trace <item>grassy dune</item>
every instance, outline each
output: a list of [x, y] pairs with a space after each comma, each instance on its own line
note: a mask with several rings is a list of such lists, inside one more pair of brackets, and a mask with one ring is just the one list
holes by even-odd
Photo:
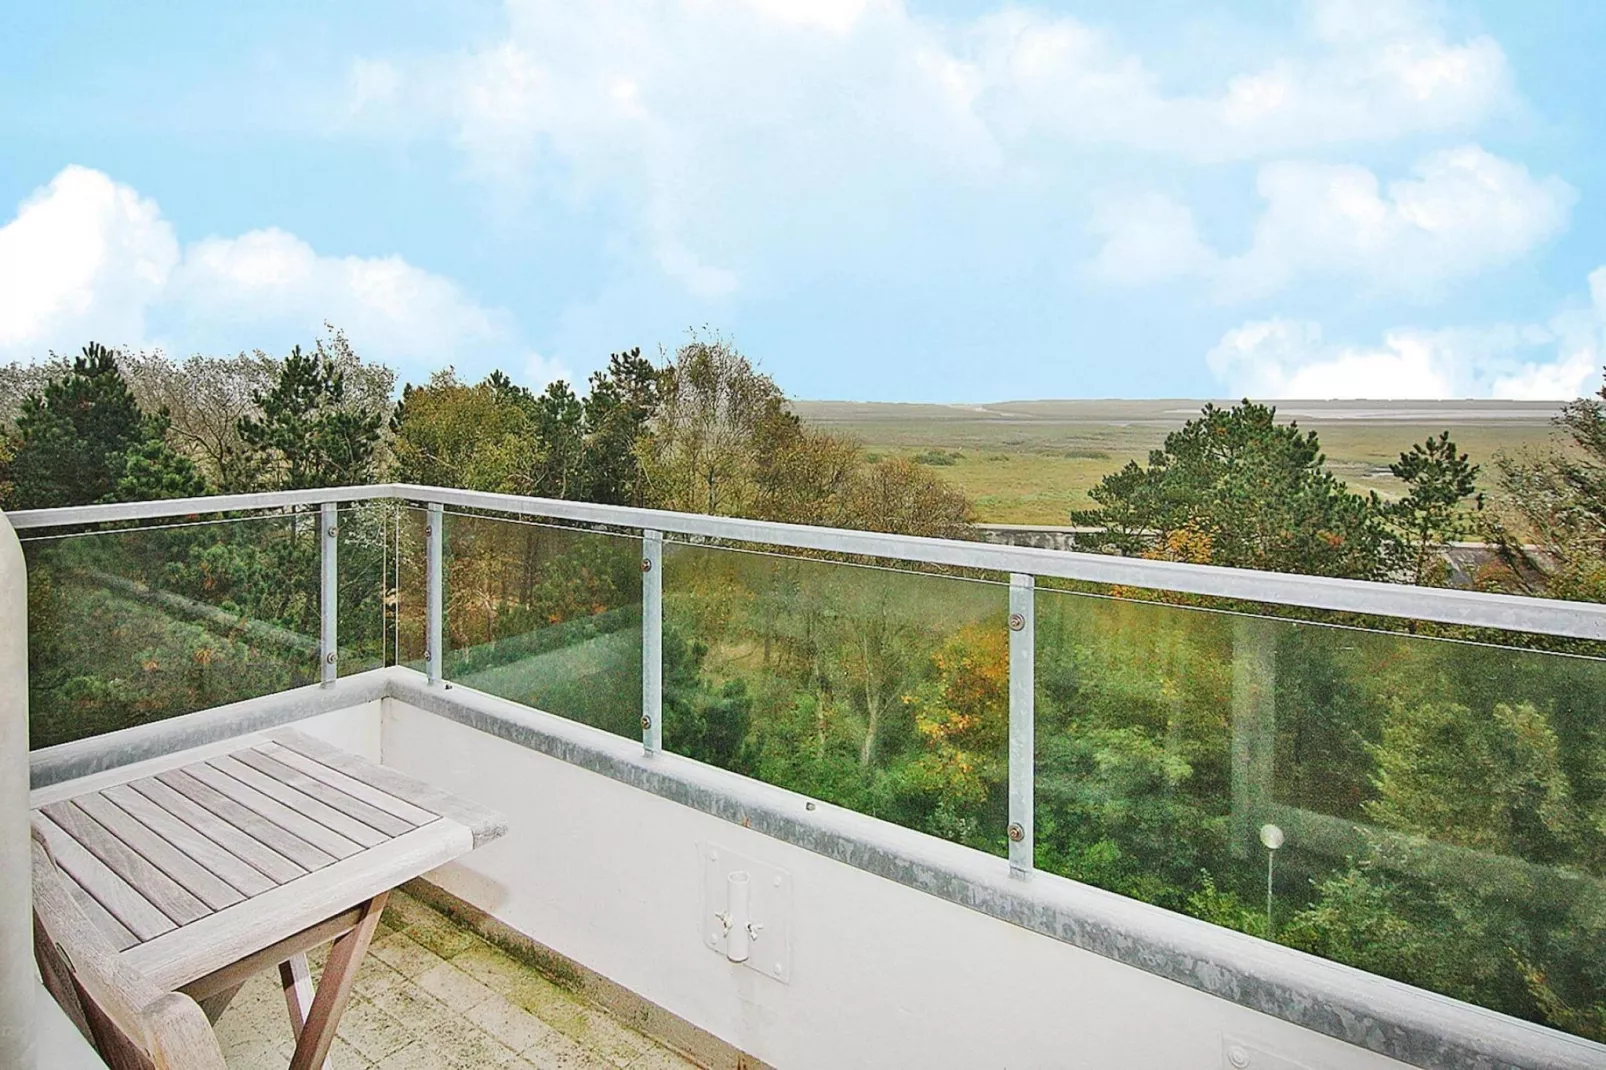
[[[984, 522], [1064, 525], [1070, 510], [1090, 505], [1086, 492], [1104, 475], [1159, 446], [1167, 433], [1198, 412], [1203, 402], [1192, 400], [1077, 400], [948, 405], [797, 401], [794, 408], [808, 422], [859, 438], [872, 454], [921, 458], [972, 498]], [[1354, 488], [1395, 495], [1399, 486], [1385, 467], [1413, 443], [1446, 429], [1475, 462], [1486, 464], [1498, 453], [1545, 442], [1552, 434], [1551, 420], [1560, 403], [1465, 401], [1437, 402], [1325, 402], [1279, 402], [1279, 414], [1318, 432], [1331, 467]]]

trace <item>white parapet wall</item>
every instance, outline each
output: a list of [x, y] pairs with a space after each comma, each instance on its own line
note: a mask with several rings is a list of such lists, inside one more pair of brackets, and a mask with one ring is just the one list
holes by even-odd
[[1598, 1070], [1606, 1065], [1606, 1046], [1456, 1001], [1048, 874], [1015, 879], [1007, 861], [671, 754], [643, 754], [643, 745], [455, 684], [428, 685], [420, 673], [395, 667], [348, 676], [332, 688], [302, 688], [34, 752], [32, 805], [201, 756], [286, 723], [502, 811], [511, 833], [429, 878], [495, 928], [522, 935], [735, 1049], [784, 1070], [815, 1067], [1094, 1067], [1118, 1070], [1371, 1070], [1408, 1065], [1436, 1070]]
[[[510, 834], [429, 877], [445, 890], [759, 1059], [787, 1070], [875, 1067], [1148, 1070], [1230, 1067], [1229, 1048], [1238, 1045], [1254, 1070], [1379, 1070], [1404, 1064], [911, 888], [394, 699], [385, 699], [382, 734], [384, 763], [494, 807], [509, 819]], [[705, 892], [709, 854], [723, 851], [791, 882], [784, 982], [708, 947], [712, 917]], [[753, 940], [752, 953], [768, 969], [776, 957], [766, 928]]]

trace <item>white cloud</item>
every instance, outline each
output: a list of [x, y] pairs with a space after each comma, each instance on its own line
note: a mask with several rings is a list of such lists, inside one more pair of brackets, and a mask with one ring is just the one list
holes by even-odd
[[1138, 285], [1211, 272], [1216, 267], [1217, 255], [1200, 239], [1190, 209], [1165, 195], [1154, 193], [1106, 202], [1095, 209], [1089, 230], [1104, 241], [1094, 258], [1086, 266], [1085, 274], [1092, 279], [1116, 284]]
[[1432, 153], [1416, 163], [1409, 176], [1382, 185], [1373, 171], [1356, 166], [1295, 162], [1270, 163], [1260, 170], [1256, 185], [1264, 204], [1248, 248], [1237, 256], [1224, 256], [1201, 243], [1188, 208], [1157, 195], [1137, 198], [1096, 214], [1092, 229], [1105, 240], [1088, 267], [1090, 276], [1116, 284], [1142, 284], [1190, 274], [1208, 280], [1220, 300], [1257, 298], [1305, 278], [1343, 279], [1364, 292], [1422, 296], [1436, 293], [1444, 284], [1519, 259], [1565, 229], [1577, 191], [1556, 176], [1536, 180], [1523, 166], [1470, 145]]
[[370, 258], [320, 256], [305, 241], [276, 228], [248, 232], [235, 238], [208, 238], [189, 245], [164, 297], [181, 308], [192, 319], [228, 325], [246, 335], [255, 326], [335, 322], [368, 353], [399, 364], [431, 367], [454, 363], [467, 364], [461, 349], [504, 345], [511, 333], [507, 316], [476, 305], [453, 281], [418, 268], [395, 256]]
[[1353, 345], [1327, 341], [1319, 324], [1278, 318], [1248, 323], [1227, 332], [1206, 358], [1210, 370], [1232, 395], [1265, 398], [1327, 399], [1332, 398], [1415, 399], [1485, 397], [1519, 400], [1553, 400], [1580, 397], [1598, 386], [1606, 356], [1606, 271], [1603, 267], [1590, 276], [1593, 301], [1589, 309], [1559, 315], [1546, 324], [1437, 329], [1399, 328], [1385, 332], [1379, 344]]
[[163, 344], [181, 350], [207, 346], [230, 350], [275, 347], [280, 339], [307, 341], [328, 321], [340, 325], [363, 354], [415, 371], [451, 364], [471, 368], [519, 351], [508, 314], [479, 305], [450, 280], [419, 268], [398, 257], [322, 256], [304, 241], [279, 229], [255, 230], [233, 238], [209, 237], [181, 250], [173, 229], [154, 202], [96, 170], [68, 167], [20, 206], [16, 218], [0, 229], [0, 359], [35, 359], [52, 349], [71, 353], [90, 339], [117, 345]]
[[[512, 191], [545, 185], [569, 196], [605, 198], [644, 257], [696, 298], [717, 300], [743, 290], [782, 243], [794, 260], [815, 249], [823, 260], [850, 261], [864, 231], [881, 225], [918, 190], [980, 181], [1042, 187], [1073, 185], [1087, 169], [1086, 147], [1104, 145], [1195, 159], [1259, 158], [1308, 148], [1468, 129], [1515, 104], [1505, 53], [1490, 37], [1451, 39], [1424, 3], [1402, 0], [1314, 2], [1299, 38], [1201, 94], [1176, 94], [1142, 58], [1084, 22], [1013, 6], [968, 20], [915, 14], [903, 0], [669, 0], [649, 5], [620, 0], [508, 0], [506, 37], [477, 50], [419, 60], [359, 60], [337, 113], [368, 129], [448, 136], [463, 149], [472, 171]], [[1092, 271], [1131, 280], [1178, 273], [1153, 248], [1169, 231], [1123, 234]]]
[[70, 165], [20, 205], [15, 218], [0, 228], [0, 355], [20, 353], [70, 334], [79, 339], [74, 348], [89, 336], [143, 338], [146, 308], [159, 296], [180, 256], [173, 230], [154, 203], [95, 170]]
[[1001, 121], [1017, 130], [1172, 153], [1208, 160], [1254, 157], [1319, 146], [1394, 138], [1414, 133], [1466, 129], [1514, 104], [1514, 92], [1505, 56], [1497, 42], [1485, 35], [1458, 42], [1448, 40], [1426, 5], [1408, 0], [1348, 0], [1309, 3], [1308, 43], [1229, 79], [1217, 93], [1167, 95], [1158, 74], [1099, 32], [1074, 19], [1014, 7], [979, 20], [971, 30], [989, 89], [987, 103]]
[[1221, 264], [1219, 281], [1226, 295], [1259, 296], [1302, 276], [1349, 278], [1371, 291], [1432, 291], [1446, 281], [1467, 276], [1520, 257], [1564, 229], [1577, 192], [1559, 178], [1534, 179], [1524, 167], [1470, 145], [1431, 154], [1415, 164], [1409, 178], [1394, 180], [1382, 191], [1374, 173], [1362, 167], [1288, 162], [1262, 168], [1256, 186], [1266, 204], [1248, 251]]
[[551, 383], [560, 380], [565, 380], [574, 384], [575, 377], [569, 368], [560, 360], [545, 357], [533, 351], [526, 354], [523, 363], [523, 384], [538, 393]]

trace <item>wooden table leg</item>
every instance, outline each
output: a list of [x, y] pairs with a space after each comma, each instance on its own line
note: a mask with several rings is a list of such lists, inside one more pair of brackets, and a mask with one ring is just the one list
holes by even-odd
[[[292, 1036], [299, 1040], [315, 995], [306, 953], [301, 951], [279, 965], [279, 972], [292, 1028]], [[327, 1057], [322, 1064], [323, 1070], [333, 1070]]]
[[[339, 1020], [349, 1000], [356, 973], [372, 939], [388, 897], [388, 890], [365, 903], [355, 928], [336, 939], [298, 1035], [289, 1070], [311, 1070], [324, 1064], [335, 1035]], [[300, 986], [287, 984], [286, 995], [293, 1009], [292, 991]], [[281, 969], [281, 979], [286, 977], [287, 962]]]

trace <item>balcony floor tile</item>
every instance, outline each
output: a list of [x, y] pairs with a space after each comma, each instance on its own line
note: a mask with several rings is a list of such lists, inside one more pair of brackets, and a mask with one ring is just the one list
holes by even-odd
[[[697, 1065], [634, 1030], [411, 897], [396, 892], [392, 897], [381, 929], [355, 983], [329, 1059], [336, 1070], [685, 1070]], [[283, 1070], [294, 1045], [276, 972], [267, 970], [250, 980], [216, 1023], [229, 1070]], [[321, 973], [326, 952], [309, 956], [315, 978]]]

